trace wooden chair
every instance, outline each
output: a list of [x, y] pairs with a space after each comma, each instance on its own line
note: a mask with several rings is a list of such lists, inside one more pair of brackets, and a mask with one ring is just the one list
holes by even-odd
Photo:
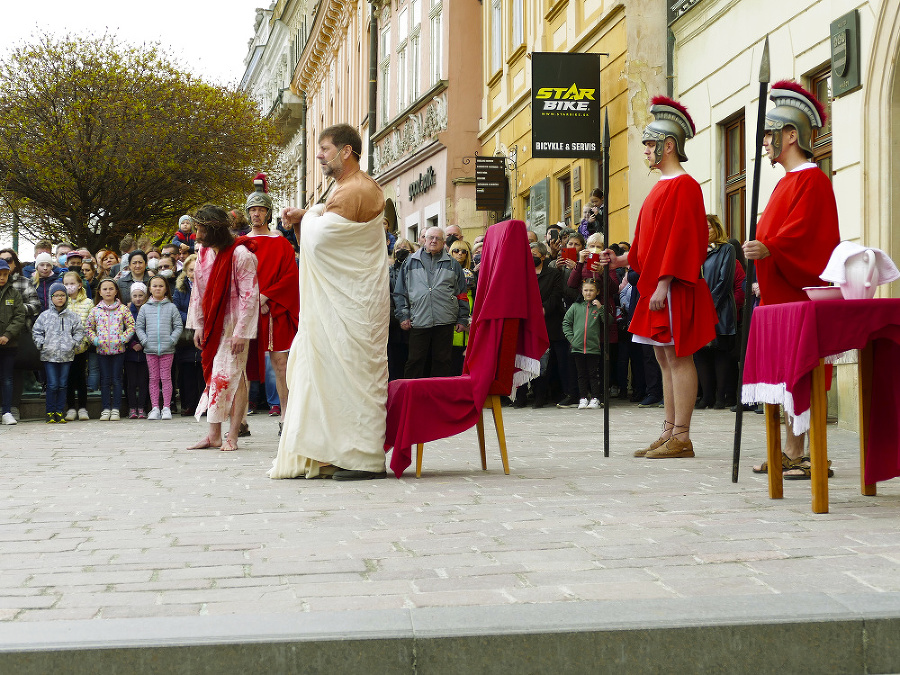
[[[495, 377], [490, 386], [476, 425], [481, 457], [482, 470], [487, 470], [483, 409], [491, 409], [497, 435], [503, 469], [506, 476], [510, 473], [505, 435], [502, 415], [501, 396], [509, 396], [512, 389], [519, 324], [520, 319], [505, 319], [499, 347]], [[418, 443], [416, 447], [416, 477], [420, 478], [424, 447], [424, 443]], [[474, 339], [469, 345], [469, 349], [475, 349]]]

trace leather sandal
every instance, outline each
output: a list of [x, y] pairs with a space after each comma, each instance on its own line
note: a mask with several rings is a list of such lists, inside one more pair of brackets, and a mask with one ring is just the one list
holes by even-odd
[[[634, 451], [634, 457], [645, 457], [647, 453], [656, 450], [664, 445], [669, 440], [668, 438], [664, 439], [661, 437], [645, 448]], [[663, 424], [663, 434], [675, 428], [674, 423], [665, 420]]]
[[[794, 468], [805, 459], [804, 458], [794, 459], [790, 458], [782, 451], [782, 472], [787, 471]], [[754, 473], [761, 474], [768, 474], [768, 469], [767, 460], [764, 460], [759, 467], [751, 467], [751, 469]]]

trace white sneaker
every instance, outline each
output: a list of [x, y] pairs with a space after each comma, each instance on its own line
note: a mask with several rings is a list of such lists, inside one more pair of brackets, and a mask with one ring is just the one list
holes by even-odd
[[588, 402], [587, 408], [592, 409], [596, 409], [601, 407], [601, 402], [596, 398], [592, 398], [589, 403]]
[[588, 399], [586, 398], [581, 398], [578, 405], [578, 409], [586, 409], [588, 406]]
[[170, 420], [172, 419], [172, 415], [171, 411], [169, 407], [164, 407], [161, 412], [160, 420]]
[[83, 408], [82, 408], [78, 410], [78, 420], [83, 421], [88, 421], [90, 418], [87, 409]]
[[71, 422], [76, 420], [77, 412], [75, 409], [68, 409], [68, 410], [65, 417], [66, 421]]
[[103, 409], [100, 415], [99, 420], [102, 421], [110, 421], [111, 415], [111, 411], [108, 409]]
[[15, 425], [18, 423], [14, 417], [11, 412], [7, 412], [2, 415], [2, 425]]
[[110, 413], [109, 420], [112, 421], [120, 421], [120, 413], [118, 409], [112, 409]]
[[160, 420], [160, 411], [158, 407], [153, 407], [149, 413], [147, 417], [148, 420]]

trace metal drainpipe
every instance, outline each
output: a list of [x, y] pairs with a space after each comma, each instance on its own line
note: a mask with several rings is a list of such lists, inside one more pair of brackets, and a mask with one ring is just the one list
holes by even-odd
[[373, 137], [376, 127], [377, 89], [378, 32], [378, 25], [375, 2], [371, 2], [370, 7], [370, 19], [369, 82], [368, 141], [367, 153], [368, 157], [368, 175], [374, 175], [374, 144]]
[[674, 34], [670, 27], [667, 27], [666, 71], [666, 85], [667, 95], [670, 99], [674, 97], [674, 60], [675, 38]]
[[301, 128], [300, 132], [303, 144], [300, 161], [300, 208], [306, 208], [307, 204], [307, 154], [308, 150], [307, 127], [307, 100], [305, 91], [299, 91], [301, 102]]

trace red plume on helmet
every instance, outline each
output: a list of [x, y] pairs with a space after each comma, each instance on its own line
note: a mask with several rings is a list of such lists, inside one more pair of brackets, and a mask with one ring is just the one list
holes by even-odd
[[827, 115], [824, 105], [810, 92], [794, 81], [790, 80], [782, 80], [774, 83], [771, 87], [772, 90], [782, 89], [792, 91], [801, 95], [808, 99], [815, 106], [824, 127], [827, 120]]
[[686, 108], [682, 104], [675, 100], [665, 96], [659, 95], [651, 98], [651, 105], [663, 105], [671, 107], [683, 114], [690, 126], [692, 135], [696, 133], [695, 125], [691, 117]]
[[267, 193], [269, 192], [268, 183], [267, 177], [265, 173], [260, 172], [254, 177], [253, 184], [258, 191], [261, 185], [262, 192]]

